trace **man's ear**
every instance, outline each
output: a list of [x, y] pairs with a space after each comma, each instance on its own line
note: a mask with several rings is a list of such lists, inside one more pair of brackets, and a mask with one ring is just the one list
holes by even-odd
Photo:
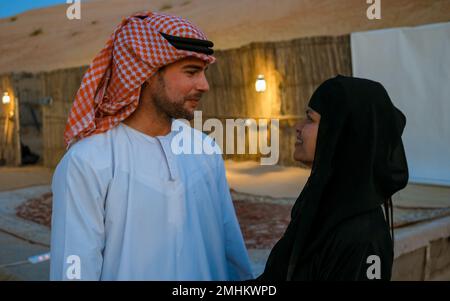
[[140, 95], [139, 99], [141, 100], [149, 87], [150, 83], [149, 84], [150, 79], [146, 79], [148, 80], [145, 80], [142, 84], [140, 88]]
[[153, 74], [153, 75], [146, 79], [142, 85], [141, 89], [145, 89], [149, 87], [148, 86], [152, 85], [156, 79], [160, 76], [161, 76], [159, 69], [158, 71]]

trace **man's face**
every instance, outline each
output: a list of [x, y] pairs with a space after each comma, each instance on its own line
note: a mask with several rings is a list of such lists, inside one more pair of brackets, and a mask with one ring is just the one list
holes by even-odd
[[193, 119], [195, 111], [203, 94], [209, 90], [209, 86], [205, 74], [207, 68], [207, 64], [198, 58], [190, 57], [178, 61], [172, 64], [166, 66], [154, 76], [148, 80], [149, 85], [147, 86], [156, 107], [170, 117], [175, 119], [182, 118], [189, 120]]

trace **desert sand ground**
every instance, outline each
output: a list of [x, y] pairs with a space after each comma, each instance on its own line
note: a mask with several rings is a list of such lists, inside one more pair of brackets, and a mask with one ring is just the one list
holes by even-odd
[[204, 30], [210, 39], [214, 41], [217, 49], [234, 48], [254, 42], [287, 40], [307, 36], [330, 35], [338, 35], [352, 32], [394, 27], [411, 26], [450, 21], [450, 0], [382, 0], [381, 5], [381, 20], [368, 20], [366, 14], [368, 5], [365, 0], [139, 0], [93, 0], [81, 3], [81, 20], [67, 20], [66, 11], [69, 5], [65, 4], [31, 11], [12, 17], [0, 19], [0, 74], [13, 71], [44, 71], [90, 64], [96, 53], [103, 47], [106, 40], [123, 17], [138, 11], [149, 10], [178, 15], [188, 18]]

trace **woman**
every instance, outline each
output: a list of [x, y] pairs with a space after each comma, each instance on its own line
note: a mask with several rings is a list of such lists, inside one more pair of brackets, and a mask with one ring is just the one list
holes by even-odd
[[[393, 260], [393, 228], [391, 195], [406, 186], [408, 179], [408, 170], [401, 136], [407, 119], [392, 103], [387, 93], [381, 84], [368, 80], [341, 76], [337, 76], [324, 82], [314, 93], [309, 103], [306, 121], [297, 125], [297, 139], [294, 156], [295, 159], [311, 166], [311, 174], [291, 213], [291, 221], [285, 233], [271, 251], [264, 272], [258, 279], [263, 280], [362, 280], [377, 279], [390, 280]], [[385, 215], [381, 206], [384, 205]]]

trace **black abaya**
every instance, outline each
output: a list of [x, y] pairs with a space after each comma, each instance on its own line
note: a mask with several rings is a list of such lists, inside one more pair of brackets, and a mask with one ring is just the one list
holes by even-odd
[[[310, 177], [292, 209], [291, 220], [286, 231], [270, 253], [264, 272], [258, 279], [263, 280], [364, 280], [375, 279], [390, 280], [393, 260], [393, 244], [387, 221], [381, 207], [390, 201], [392, 194], [405, 187], [408, 179], [407, 164], [401, 136], [407, 119], [392, 103], [387, 93], [381, 84], [369, 80], [339, 76], [324, 82], [314, 93], [309, 103], [310, 107], [321, 115], [316, 146], [315, 156]], [[373, 265], [379, 263], [379, 275], [373, 273]], [[374, 256], [380, 259], [378, 263], [371, 260]]]

